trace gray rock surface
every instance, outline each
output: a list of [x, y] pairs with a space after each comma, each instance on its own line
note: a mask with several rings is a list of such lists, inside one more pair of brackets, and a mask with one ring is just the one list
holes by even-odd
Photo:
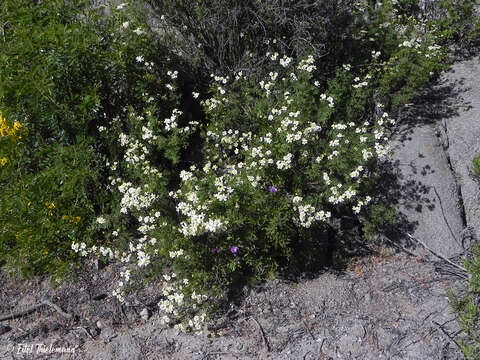
[[475, 239], [480, 239], [480, 188], [478, 180], [474, 179], [471, 172], [471, 162], [475, 155], [480, 154], [480, 61], [478, 57], [471, 60], [457, 63], [446, 73], [443, 80], [447, 84], [451, 86], [456, 86], [461, 93], [461, 97], [457, 103], [458, 109], [458, 113], [451, 117], [445, 120], [445, 131], [448, 138], [448, 153], [449, 153], [453, 170], [461, 190], [461, 196], [463, 203], [466, 223]]
[[480, 191], [478, 180], [473, 178], [470, 168], [473, 157], [480, 152], [480, 85], [477, 79], [480, 74], [480, 62], [478, 58], [456, 63], [451, 70], [443, 74], [437, 83], [428, 89], [411, 104], [402, 109], [397, 115], [400, 124], [393, 137], [391, 143], [393, 154], [389, 170], [395, 178], [395, 185], [390, 188], [392, 201], [396, 202], [398, 211], [404, 215], [404, 228], [397, 238], [407, 240], [407, 231], [424, 242], [435, 251], [448, 257], [453, 257], [462, 253], [480, 234]]
[[413, 236], [423, 241], [435, 251], [450, 257], [456, 255], [462, 251], [461, 238], [464, 228], [456, 183], [449, 164], [447, 155], [438, 136], [439, 132], [437, 124], [425, 123], [420, 116], [413, 112], [411, 122], [401, 125], [398, 132], [393, 138], [391, 144], [393, 151], [392, 159], [398, 182], [396, 198], [398, 211], [404, 215]]

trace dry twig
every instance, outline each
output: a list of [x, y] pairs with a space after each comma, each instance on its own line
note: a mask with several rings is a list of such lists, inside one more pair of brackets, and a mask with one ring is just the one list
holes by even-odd
[[65, 312], [58, 306], [48, 300], [44, 300], [40, 302], [22, 311], [21, 311], [0, 317], [0, 322], [3, 321], [15, 319], [29, 314], [34, 312], [40, 308], [45, 305], [50, 307], [52, 308], [62, 316], [67, 319], [71, 319], [72, 315]]
[[259, 331], [262, 337], [263, 342], [266, 348], [267, 352], [269, 352], [271, 351], [269, 343], [267, 339], [263, 328], [257, 320], [253, 317], [251, 317], [257, 325], [259, 329]]
[[[416, 242], [420, 244], [427, 250], [437, 257], [441, 259], [456, 268], [467, 274], [468, 274], [467, 270], [464, 267], [453, 262], [444, 256], [434, 251], [430, 248], [422, 241], [412, 236], [411, 234], [407, 233], [408, 237]], [[468, 275], [463, 276], [468, 279]]]

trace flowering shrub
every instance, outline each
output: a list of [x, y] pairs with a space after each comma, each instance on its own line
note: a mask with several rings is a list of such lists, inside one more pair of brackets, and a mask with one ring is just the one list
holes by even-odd
[[[379, 57], [394, 57], [406, 63], [418, 60], [417, 70], [438, 70], [442, 53], [435, 47], [429, 47], [435, 39], [434, 35], [418, 42], [418, 46], [404, 46], [416, 28], [411, 31], [389, 38], [391, 48], [383, 54], [378, 50], [367, 52], [370, 62], [359, 71], [352, 64], [343, 64], [326, 83], [317, 75], [318, 60], [311, 56], [296, 59], [275, 52], [264, 54], [269, 72], [263, 77], [256, 72], [239, 71], [226, 75], [212, 75], [211, 97], [203, 97], [201, 102], [206, 116], [206, 122], [178, 122], [184, 114], [175, 106], [168, 117], [156, 121], [154, 109], [148, 109], [144, 115], [128, 114], [132, 125], [128, 134], [116, 129], [115, 119], [104, 132], [106, 137], [118, 138], [125, 151], [123, 158], [114, 163], [112, 169], [122, 175], [112, 178], [112, 186], [117, 186], [121, 200], [116, 212], [101, 221], [103, 227], [107, 223], [113, 238], [122, 233], [122, 214], [130, 217], [137, 228], [137, 236], [129, 238], [122, 248], [90, 247], [83, 243], [73, 243], [73, 249], [83, 255], [95, 252], [128, 263], [133, 260], [140, 269], [163, 264], [172, 270], [164, 274], [163, 300], [159, 303], [164, 323], [173, 324], [181, 330], [201, 330], [206, 314], [197, 312], [216, 305], [210, 300], [222, 298], [229, 286], [250, 279], [260, 280], [298, 263], [312, 264], [322, 256], [322, 252], [331, 232], [338, 230], [338, 220], [345, 215], [358, 215], [371, 200], [376, 159], [386, 155], [387, 127], [395, 124], [375, 95], [390, 104], [395, 95], [385, 77], [400, 82], [414, 74], [396, 71], [396, 61], [380, 61]], [[163, 137], [163, 145], [173, 136], [186, 145], [186, 135], [198, 128], [202, 137], [201, 160], [179, 170], [179, 183], [168, 184], [161, 181], [165, 169], [152, 166], [147, 160], [159, 151], [156, 140]], [[125, 292], [131, 271], [125, 270], [114, 294], [123, 302], [128, 298]], [[139, 118], [149, 120], [141, 129], [133, 126]], [[409, 90], [418, 89], [422, 82], [409, 83], [404, 81]], [[173, 91], [176, 87], [173, 77], [169, 89]], [[392, 28], [404, 23], [402, 18]], [[379, 49], [384, 45], [379, 38]]]
[[[385, 0], [380, 7], [344, 1], [336, 13], [333, 1], [324, 9], [305, 0], [294, 6], [276, 2], [270, 7], [262, 7], [265, 2], [235, 2], [230, 10], [231, 1], [193, 2], [187, 9], [181, 1], [155, 2], [166, 15], [159, 16], [162, 33], [155, 35], [131, 3], [110, 4], [110, 15], [105, 17], [82, 2], [6, 0], [0, 4], [0, 15], [7, 20], [0, 56], [0, 108], [5, 117], [0, 120], [0, 214], [0, 259], [29, 275], [45, 272], [65, 273], [79, 257], [100, 257], [104, 262], [117, 261], [123, 265], [114, 294], [120, 302], [129, 302], [129, 290], [141, 276], [160, 276], [162, 297], [159, 303], [163, 322], [182, 330], [202, 331], [206, 321], [236, 285], [296, 269], [313, 267], [326, 257], [325, 245], [334, 241], [344, 215], [362, 222], [369, 212], [377, 225], [395, 218], [390, 210], [364, 211], [375, 198], [375, 163], [387, 154], [388, 128], [396, 123], [387, 112], [407, 101], [441, 68], [445, 55], [436, 32], [425, 33], [426, 24], [413, 15], [417, 7], [405, 7], [406, 2]], [[216, 9], [229, 16], [239, 10], [241, 22], [228, 28], [226, 46], [214, 47], [224, 34], [215, 27]], [[203, 33], [184, 33], [195, 29], [197, 18], [210, 22]], [[326, 21], [308, 21], [312, 9]], [[247, 25], [252, 13], [263, 16]], [[179, 37], [177, 46], [172, 46], [172, 33]], [[254, 38], [263, 26], [261, 39]], [[244, 33], [236, 25], [246, 26]]]

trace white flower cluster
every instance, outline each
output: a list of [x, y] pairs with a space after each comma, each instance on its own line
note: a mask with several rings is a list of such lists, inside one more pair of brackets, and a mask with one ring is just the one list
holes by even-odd
[[197, 310], [208, 298], [206, 295], [199, 295], [194, 291], [189, 297], [185, 297], [185, 287], [189, 285], [189, 279], [178, 280], [175, 273], [171, 273], [170, 275], [164, 275], [164, 279], [165, 281], [162, 287], [162, 291], [163, 299], [158, 302], [159, 309], [166, 314], [161, 317], [161, 325], [169, 325], [179, 319], [185, 320], [173, 326], [181, 332], [185, 332], [189, 330], [201, 334], [207, 318], [206, 313], [197, 314], [195, 315], [187, 321], [185, 319], [187, 315]]
[[291, 168], [293, 155], [294, 154], [288, 153], [282, 159], [277, 161], [276, 164], [276, 165], [279, 170], [283, 170]]
[[362, 165], [359, 165], [355, 170], [350, 173], [350, 177], [353, 178], [357, 178], [361, 175], [360, 174], [363, 170], [364, 169]]
[[86, 256], [88, 252], [86, 248], [86, 244], [84, 242], [80, 243], [72, 242], [71, 249], [76, 253], [80, 253], [81, 256]]
[[332, 97], [330, 96], [325, 95], [327, 94], [321, 94], [320, 96], [321, 100], [326, 101], [329, 103], [328, 107], [333, 108], [334, 106], [334, 101]]
[[279, 60], [281, 66], [285, 68], [289, 66], [289, 65], [293, 59], [289, 57], [285, 56], [283, 56], [280, 60], [280, 62]]
[[178, 75], [178, 71], [173, 71], [169, 70], [168, 72], [167, 70], [167, 75], [173, 80], [177, 79]]
[[189, 202], [183, 201], [178, 203], [176, 209], [179, 214], [183, 215], [186, 219], [180, 223], [179, 229], [178, 229], [181, 234], [187, 237], [200, 235], [206, 232], [216, 233], [224, 230], [227, 223], [217, 218], [210, 218], [205, 212], [207, 209], [206, 205], [198, 205], [198, 201]]
[[178, 117], [182, 115], [184, 113], [183, 112], [177, 109], [173, 109], [172, 111], [172, 115], [164, 120], [165, 128], [166, 131], [169, 131], [178, 127], [177, 121]]
[[326, 212], [322, 210], [318, 211], [312, 205], [308, 204], [302, 204], [303, 198], [300, 196], [295, 196], [292, 200], [294, 207], [298, 212], [298, 218], [294, 219], [298, 225], [303, 227], [308, 228], [316, 221], [324, 221], [328, 220], [331, 216], [330, 212]]
[[349, 200], [353, 198], [357, 193], [354, 189], [350, 188], [349, 188], [344, 192], [343, 193], [340, 191], [343, 186], [340, 182], [336, 185], [331, 187], [330, 190], [332, 194], [333, 195], [329, 196], [328, 200], [331, 204], [336, 205], [342, 203], [346, 200]]
[[316, 66], [314, 64], [314, 57], [310, 55], [305, 59], [301, 60], [297, 68], [300, 70], [310, 73], [315, 70], [316, 70]]
[[362, 207], [366, 205], [371, 201], [371, 197], [367, 196], [364, 200], [359, 200], [356, 205], [352, 207], [353, 210], [355, 214], [361, 213], [360, 212]]
[[217, 188], [217, 192], [213, 195], [217, 200], [222, 201], [226, 201], [231, 193], [235, 190], [231, 187], [225, 184], [225, 176], [221, 176], [215, 179], [215, 185]]
[[201, 104], [206, 106], [209, 111], [216, 109], [221, 103], [222, 105], [222, 100], [224, 101], [227, 99], [218, 100], [217, 98], [213, 97], [214, 98], [210, 98], [203, 101], [201, 101]]
[[[275, 85], [275, 82], [276, 76], [272, 76], [272, 81], [266, 82], [263, 80], [260, 81], [259, 84], [262, 89], [264, 89], [267, 97], [269, 96], [271, 92], [271, 88]], [[272, 74], [274, 73], [269, 73]]]
[[358, 77], [355, 77], [354, 80], [355, 83], [351, 86], [354, 88], [360, 88], [367, 87], [368, 85], [368, 81], [365, 81], [372, 78], [371, 77], [370, 75], [366, 75], [365, 79], [367, 79], [363, 81]]
[[172, 258], [176, 258], [180, 257], [184, 255], [184, 250], [182, 249], [180, 249], [176, 251], [170, 251], [169, 253], [169, 257]]
[[[150, 152], [145, 144], [138, 139], [135, 139], [123, 133], [119, 134], [119, 141], [122, 147], [126, 147], [126, 151], [124, 155], [124, 159], [127, 165], [131, 167], [140, 167], [142, 171], [145, 175], [159, 175], [158, 170], [154, 167], [151, 164], [147, 158], [149, 156]], [[142, 126], [142, 139], [148, 143], [150, 141], [155, 141], [158, 135], [154, 135], [152, 130], [145, 126]], [[137, 117], [138, 121], [143, 120], [143, 117]], [[115, 186], [116, 180], [111, 182]], [[111, 169], [115, 170], [117, 169], [112, 167]]]
[[128, 209], [134, 209], [139, 210], [147, 208], [151, 206], [153, 202], [157, 199], [157, 195], [153, 194], [148, 191], [148, 184], [141, 186], [135, 187], [131, 182], [126, 182], [118, 186], [118, 190], [123, 194], [121, 201], [121, 208], [120, 212], [124, 214], [128, 213]]
[[117, 253], [119, 252], [115, 252], [111, 249], [107, 247], [99, 246], [101, 247], [93, 246], [91, 248], [87, 248], [86, 243], [82, 242], [80, 243], [72, 242], [71, 248], [75, 253], [79, 253], [80, 255], [85, 257], [86, 256], [91, 253], [95, 253], [96, 254], [98, 253], [103, 256], [112, 259], [119, 254]]
[[414, 39], [406, 40], [400, 44], [399, 43], [399, 47], [412, 48], [419, 48], [421, 45], [421, 41], [420, 39], [412, 38]]

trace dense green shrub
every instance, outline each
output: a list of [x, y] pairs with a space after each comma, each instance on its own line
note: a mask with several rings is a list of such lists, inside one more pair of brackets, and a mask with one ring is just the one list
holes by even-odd
[[474, 0], [441, 0], [432, 4], [430, 11], [425, 14], [429, 19], [428, 26], [439, 32], [440, 36], [451, 42], [458, 46], [468, 47], [478, 40], [480, 33], [480, 19], [476, 16], [475, 9], [477, 2]]
[[[0, 106], [7, 128], [16, 122], [25, 130], [22, 138], [14, 141], [8, 135], [1, 140], [1, 156], [6, 164], [0, 168], [2, 188], [0, 196], [0, 258], [28, 275], [45, 272], [64, 273], [75, 256], [70, 250], [71, 242], [86, 238], [89, 244], [108, 241], [94, 221], [98, 214], [108, 213], [117, 205], [108, 185], [110, 173], [106, 163], [120, 159], [124, 151], [116, 139], [108, 141], [102, 138], [102, 132], [112, 119], [117, 119], [117, 126], [125, 131], [131, 126], [127, 114], [127, 108], [144, 110], [149, 105], [158, 117], [171, 111], [170, 103], [178, 103], [177, 98], [165, 85], [171, 80], [167, 70], [174, 57], [158, 56], [161, 49], [146, 26], [137, 18], [120, 9], [107, 18], [99, 9], [91, 9], [89, 1], [68, 2], [53, 0], [34, 2], [27, 0], [7, 0], [0, 3], [0, 19], [4, 25], [0, 50]], [[178, 139], [158, 146], [165, 150], [165, 156], [155, 160], [171, 170], [178, 159]], [[141, 127], [137, 119], [134, 127]]]

